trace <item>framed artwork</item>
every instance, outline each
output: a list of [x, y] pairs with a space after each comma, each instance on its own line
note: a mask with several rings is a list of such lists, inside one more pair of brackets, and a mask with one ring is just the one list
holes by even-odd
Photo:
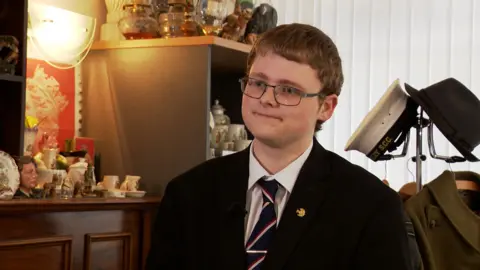
[[[26, 82], [26, 116], [35, 117], [38, 121], [38, 130], [32, 148], [32, 153], [35, 154], [42, 149], [44, 144], [49, 143], [56, 143], [61, 150], [64, 150], [64, 140], [73, 138], [76, 134], [76, 107], [76, 77], [75, 69], [58, 69], [41, 60], [29, 58], [27, 59]], [[47, 142], [44, 134], [48, 135], [49, 141]]]

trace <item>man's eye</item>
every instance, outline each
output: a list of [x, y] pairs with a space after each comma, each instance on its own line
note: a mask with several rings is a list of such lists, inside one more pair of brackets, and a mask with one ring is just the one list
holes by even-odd
[[297, 94], [299, 93], [299, 89], [298, 91], [297, 89], [292, 87], [285, 86], [281, 88], [282, 92], [286, 94]]
[[264, 82], [260, 81], [255, 81], [251, 80], [250, 82], [249, 80], [249, 85], [251, 85], [257, 87], [263, 88], [266, 84]]

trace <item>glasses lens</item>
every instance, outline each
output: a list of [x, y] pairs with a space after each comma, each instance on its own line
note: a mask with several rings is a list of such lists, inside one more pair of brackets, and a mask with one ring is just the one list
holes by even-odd
[[250, 79], [246, 78], [241, 80], [241, 84], [242, 82], [242, 92], [246, 95], [250, 97], [258, 99], [262, 96], [266, 88], [266, 86], [264, 83]]
[[299, 104], [301, 100], [301, 95], [298, 91], [298, 90], [292, 88], [281, 86], [277, 86], [275, 89], [275, 95], [276, 101], [280, 104], [288, 106], [295, 106]]
[[[279, 85], [275, 87], [274, 91], [275, 97], [276, 102], [282, 105], [289, 106], [295, 106], [299, 104], [302, 98], [302, 93], [298, 90], [294, 88]], [[241, 87], [241, 91], [247, 96], [257, 99], [261, 98], [268, 86], [268, 85], [263, 82], [248, 78], [244, 78], [240, 80]]]

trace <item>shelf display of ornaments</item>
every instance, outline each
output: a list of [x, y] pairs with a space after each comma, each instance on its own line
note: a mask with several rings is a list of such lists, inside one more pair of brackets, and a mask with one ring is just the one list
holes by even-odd
[[248, 140], [247, 132], [245, 126], [242, 124], [231, 124], [229, 116], [225, 114], [226, 109], [220, 104], [219, 100], [215, 100], [211, 110], [211, 116], [213, 119], [213, 128], [211, 128], [210, 136], [211, 158], [222, 156], [246, 149], [250, 144], [252, 140]]
[[[151, 0], [147, 1], [117, 0], [105, 0], [107, 8], [107, 23], [102, 26], [101, 40], [114, 40], [125, 39], [130, 40], [143, 39], [203, 36], [217, 36], [227, 39], [248, 44], [253, 44], [259, 35], [272, 28], [276, 27], [278, 22], [278, 14], [270, 1], [250, 0]], [[112, 28], [116, 24], [117, 30]], [[121, 37], [115, 36], [120, 33]]]

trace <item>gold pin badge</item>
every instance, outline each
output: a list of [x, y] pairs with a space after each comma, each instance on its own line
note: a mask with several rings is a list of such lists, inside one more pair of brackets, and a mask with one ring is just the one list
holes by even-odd
[[300, 217], [304, 217], [306, 214], [306, 212], [304, 208], [298, 208], [296, 211], [297, 216]]

